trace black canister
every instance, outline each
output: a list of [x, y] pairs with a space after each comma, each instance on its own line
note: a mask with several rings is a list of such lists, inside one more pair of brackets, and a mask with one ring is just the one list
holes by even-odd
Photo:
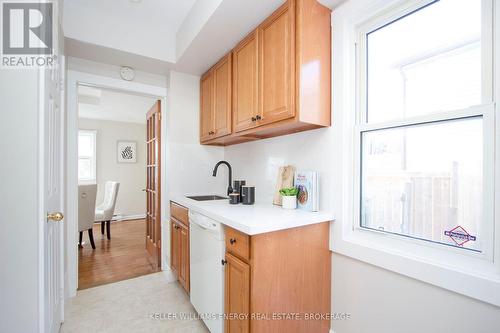
[[[246, 181], [244, 180], [234, 180], [234, 187], [233, 185], [234, 192], [236, 192], [240, 194], [242, 193], [242, 191], [241, 187], [246, 184]], [[242, 199], [241, 195], [239, 195], [238, 200], [238, 202], [242, 203]]]
[[239, 202], [239, 200], [240, 196], [238, 192], [234, 192], [229, 194], [229, 203], [232, 204], [238, 204]]
[[240, 188], [242, 188], [242, 194], [241, 192], [242, 199], [242, 203], [245, 205], [253, 205], [255, 201], [255, 187], [253, 186], [248, 186], [244, 185]]

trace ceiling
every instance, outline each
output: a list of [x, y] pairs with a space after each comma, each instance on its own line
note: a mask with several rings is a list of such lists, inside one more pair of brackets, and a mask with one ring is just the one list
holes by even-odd
[[64, 6], [63, 25], [65, 36], [77, 40], [137, 54], [170, 62], [175, 62], [175, 43], [177, 31], [196, 0], [143, 0], [137, 3], [129, 0], [66, 0]]
[[[171, 70], [175, 70], [200, 75], [233, 47], [241, 39], [284, 2], [284, 0], [140, 0], [139, 4], [131, 0], [65, 0], [63, 26], [66, 35], [66, 55], [114, 65], [127, 65], [139, 70], [160, 74], [167, 74]], [[331, 8], [338, 6], [346, 0], [319, 0], [325, 5]]]
[[78, 86], [78, 108], [79, 118], [83, 118], [103, 120], [108, 120], [133, 123], [146, 124], [146, 114], [156, 101], [156, 99], [117, 91], [86, 86]]

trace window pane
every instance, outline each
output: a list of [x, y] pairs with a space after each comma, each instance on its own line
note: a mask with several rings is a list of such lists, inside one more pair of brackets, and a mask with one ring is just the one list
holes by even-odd
[[92, 171], [92, 164], [90, 159], [86, 158], [79, 158], [78, 163], [78, 178], [80, 179], [84, 179], [88, 180], [93, 178]]
[[367, 45], [367, 102], [368, 112], [367, 117], [369, 122], [378, 122], [438, 112], [464, 108], [481, 103], [481, 0], [440, 0], [368, 34], [366, 39]]
[[78, 153], [81, 158], [83, 156], [88, 157], [92, 157], [93, 155], [94, 144], [93, 141], [93, 135], [89, 133], [79, 133], [78, 142]]
[[[474, 250], [481, 251], [481, 231], [479, 227], [482, 219], [482, 189], [483, 141], [482, 116], [457, 120], [371, 131], [362, 133], [362, 153], [361, 226], [364, 227]], [[465, 231], [474, 237], [456, 235]], [[466, 239], [470, 240], [461, 244]]]

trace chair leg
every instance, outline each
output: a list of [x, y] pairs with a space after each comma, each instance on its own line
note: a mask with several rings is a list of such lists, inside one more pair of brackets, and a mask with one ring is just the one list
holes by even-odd
[[97, 248], [95, 246], [93, 235], [93, 229], [91, 228], [92, 229], [88, 229], [88, 232], [91, 245], [93, 249]]
[[78, 245], [81, 249], [82, 246], [82, 243], [83, 233], [81, 230], [79, 233], [79, 240]]
[[104, 220], [102, 223], [101, 221], [101, 234], [104, 235], [105, 224]]
[[106, 223], [107, 239], [109, 240], [111, 239], [110, 226], [110, 221], [107, 221]]

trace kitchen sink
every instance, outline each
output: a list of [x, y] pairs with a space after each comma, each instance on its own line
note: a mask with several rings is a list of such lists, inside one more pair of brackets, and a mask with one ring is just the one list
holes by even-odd
[[203, 196], [187, 196], [187, 198], [192, 199], [198, 201], [205, 201], [218, 200], [229, 199], [226, 197], [224, 197], [216, 195], [205, 195]]

